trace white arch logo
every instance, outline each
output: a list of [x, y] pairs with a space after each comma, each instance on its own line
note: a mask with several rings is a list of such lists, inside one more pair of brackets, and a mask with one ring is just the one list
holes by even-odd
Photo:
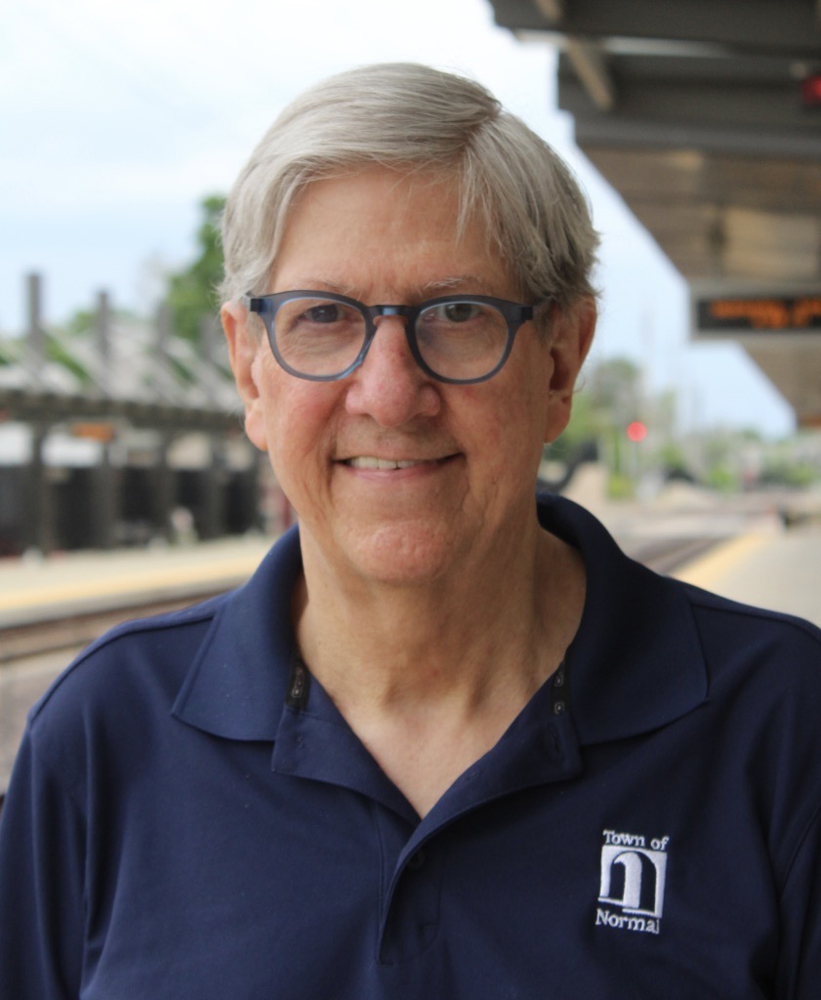
[[602, 846], [600, 894], [599, 902], [619, 907], [626, 914], [656, 918], [661, 918], [663, 907], [667, 860], [667, 851], [610, 843]]

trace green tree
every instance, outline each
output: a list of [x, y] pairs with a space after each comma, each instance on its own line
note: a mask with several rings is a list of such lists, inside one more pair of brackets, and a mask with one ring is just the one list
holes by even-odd
[[621, 357], [616, 357], [602, 360], [591, 369], [587, 381], [583, 380], [582, 391], [590, 395], [593, 409], [597, 413], [602, 424], [614, 426], [625, 425], [640, 416], [641, 402], [641, 369], [631, 360]]
[[168, 302], [171, 309], [173, 328], [176, 334], [197, 344], [200, 340], [203, 321], [215, 315], [219, 306], [215, 289], [223, 274], [223, 256], [220, 235], [220, 221], [226, 198], [219, 195], [213, 195], [203, 199], [201, 203], [202, 219], [197, 235], [199, 255], [190, 266], [170, 276], [169, 281]]

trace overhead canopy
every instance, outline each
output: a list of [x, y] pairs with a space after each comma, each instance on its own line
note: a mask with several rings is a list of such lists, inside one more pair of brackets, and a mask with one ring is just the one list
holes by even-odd
[[[821, 295], [821, 0], [491, 0], [497, 22], [524, 37], [535, 33], [559, 45], [559, 105], [574, 115], [576, 142], [618, 192], [699, 296], [704, 281], [711, 293], [729, 297]], [[725, 331], [718, 335], [738, 340], [793, 406], [800, 424], [821, 424], [821, 329], [810, 327], [804, 332], [782, 330]]]

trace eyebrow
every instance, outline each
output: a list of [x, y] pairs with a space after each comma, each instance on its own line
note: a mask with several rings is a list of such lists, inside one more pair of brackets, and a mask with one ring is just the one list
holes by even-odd
[[432, 280], [423, 284], [419, 291], [427, 295], [451, 291], [455, 289], [469, 289], [477, 294], [491, 294], [493, 290], [487, 280], [475, 275], [456, 275]]
[[341, 285], [331, 280], [318, 278], [309, 276], [294, 284], [291, 289], [283, 289], [283, 291], [299, 290], [320, 291], [325, 291], [350, 297], [354, 297], [351, 290], [348, 286]]
[[[487, 280], [473, 274], [464, 274], [432, 279], [422, 284], [418, 289], [419, 298], [423, 299], [462, 289], [477, 294], [493, 294], [493, 289]], [[330, 279], [314, 277], [307, 277], [301, 282], [299, 287], [307, 290], [326, 291], [351, 298], [358, 299], [355, 288], [351, 286], [340, 284]]]

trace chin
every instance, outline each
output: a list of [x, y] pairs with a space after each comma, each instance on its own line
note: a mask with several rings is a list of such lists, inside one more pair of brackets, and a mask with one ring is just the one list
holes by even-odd
[[445, 575], [454, 564], [457, 553], [453, 529], [435, 529], [428, 525], [402, 524], [378, 528], [359, 538], [351, 539], [345, 548], [348, 561], [360, 576], [378, 583], [413, 586], [431, 583]]

